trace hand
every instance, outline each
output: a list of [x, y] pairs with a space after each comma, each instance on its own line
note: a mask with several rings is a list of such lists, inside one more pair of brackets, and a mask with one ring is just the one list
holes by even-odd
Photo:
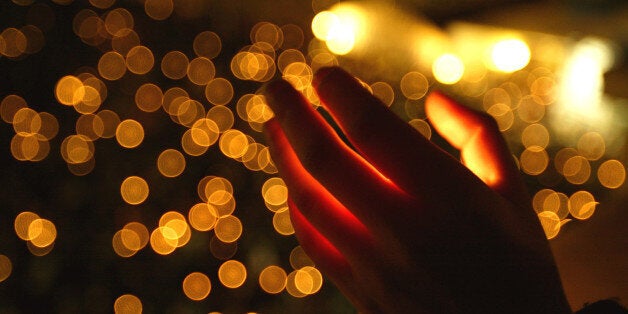
[[462, 163], [433, 144], [390, 111], [341, 68], [323, 68], [316, 73], [313, 84], [323, 105], [330, 113], [357, 152], [344, 143], [333, 129], [291, 85], [284, 81], [271, 82], [265, 89], [266, 100], [276, 116], [264, 125], [273, 159], [289, 190], [290, 213], [298, 240], [311, 258], [362, 313], [568, 313], [569, 310], [551, 252], [508, 149], [493, 120], [486, 115], [471, 110], [438, 93], [432, 93], [426, 100], [426, 112], [435, 129], [461, 153]]

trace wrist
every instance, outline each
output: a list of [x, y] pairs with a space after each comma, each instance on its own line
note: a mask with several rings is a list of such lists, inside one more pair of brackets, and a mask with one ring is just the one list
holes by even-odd
[[593, 303], [587, 304], [580, 310], [574, 313], [577, 314], [628, 314], [628, 310], [620, 304], [617, 300], [613, 299], [606, 299], [598, 301]]

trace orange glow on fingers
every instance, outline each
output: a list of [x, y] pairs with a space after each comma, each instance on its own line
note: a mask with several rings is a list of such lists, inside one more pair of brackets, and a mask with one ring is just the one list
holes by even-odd
[[343, 237], [343, 243], [351, 243], [347, 247], [364, 244], [370, 236], [368, 229], [351, 211], [342, 204], [304, 168], [281, 128], [276, 120], [270, 120], [266, 125], [266, 129], [270, 136], [272, 144], [273, 157], [289, 190], [291, 186], [300, 188], [291, 194], [288, 191], [289, 199], [298, 204], [307, 204], [307, 207], [300, 208], [312, 223], [324, 234], [328, 236]]
[[496, 124], [472, 110], [461, 105], [439, 93], [432, 93], [426, 100], [426, 112], [434, 127], [451, 145], [460, 150], [463, 164], [489, 186], [494, 187], [501, 184], [508, 168], [512, 162], [507, 146], [502, 141]]
[[[498, 185], [501, 180], [500, 171], [493, 162], [487, 162], [487, 160], [493, 159], [489, 152], [482, 148], [481, 142], [479, 145], [474, 145], [461, 152], [461, 158], [464, 165], [468, 168], [485, 183], [490, 186]], [[477, 135], [472, 141], [477, 142]]]
[[469, 127], [473, 124], [469, 119], [469, 112], [461, 107], [445, 96], [437, 92], [430, 94], [426, 101], [425, 108], [427, 115], [433, 123], [436, 130], [452, 145], [457, 149], [461, 149], [476, 130]]
[[303, 248], [316, 264], [328, 274], [332, 277], [345, 276], [350, 275], [349, 266], [345, 258], [331, 242], [326, 238], [315, 228], [311, 224], [303, 215], [293, 203], [289, 201], [290, 207], [290, 215], [295, 231], [297, 237]]

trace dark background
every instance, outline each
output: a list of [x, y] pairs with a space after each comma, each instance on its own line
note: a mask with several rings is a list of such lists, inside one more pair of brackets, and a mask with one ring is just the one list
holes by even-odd
[[[280, 25], [291, 23], [301, 26], [305, 34], [304, 53], [311, 37], [309, 26], [314, 13], [310, 1], [207, 1], [195, 12], [176, 12], [167, 21], [153, 21], [145, 15], [140, 1], [119, 1], [111, 8], [124, 7], [134, 14], [135, 28], [143, 44], [154, 50], [156, 67], [146, 76], [127, 75], [121, 80], [107, 83], [109, 96], [101, 108], [117, 111], [121, 119], [132, 118], [141, 122], [147, 131], [141, 147], [130, 150], [121, 148], [113, 139], [101, 139], [96, 142], [96, 167], [90, 174], [80, 177], [71, 175], [58, 150], [64, 137], [73, 133], [78, 113], [55, 102], [53, 89], [58, 79], [84, 66], [95, 67], [102, 51], [83, 43], [72, 31], [72, 19], [82, 8], [90, 8], [88, 1], [76, 1], [66, 7], [42, 0], [53, 12], [54, 24], [45, 31], [46, 44], [40, 52], [16, 59], [0, 58], [0, 99], [9, 94], [21, 95], [34, 110], [51, 112], [59, 119], [60, 132], [51, 142], [50, 156], [40, 162], [19, 162], [11, 156], [10, 142], [14, 132], [11, 125], [0, 122], [0, 253], [10, 258], [13, 265], [12, 275], [0, 284], [0, 313], [54, 312], [59, 313], [108, 313], [119, 294], [131, 293], [141, 298], [146, 313], [198, 313], [216, 311], [227, 313], [259, 312], [264, 313], [342, 313], [354, 310], [328, 281], [316, 295], [298, 299], [286, 294], [268, 295], [259, 288], [256, 274], [250, 271], [244, 286], [233, 290], [222, 287], [216, 276], [217, 267], [223, 262], [212, 256], [208, 249], [211, 233], [193, 232], [191, 243], [167, 256], [158, 255], [147, 247], [131, 258], [121, 258], [111, 249], [111, 236], [128, 221], [141, 221], [151, 228], [163, 212], [175, 209], [183, 212], [197, 201], [196, 183], [207, 174], [228, 177], [234, 186], [237, 205], [235, 214], [243, 221], [244, 231], [234, 258], [248, 265], [260, 251], [275, 257], [280, 266], [290, 270], [288, 255], [298, 243], [293, 237], [280, 236], [272, 229], [272, 214], [265, 208], [259, 190], [269, 175], [250, 172], [239, 163], [223, 156], [215, 145], [200, 157], [186, 156], [187, 166], [183, 174], [175, 179], [163, 178], [156, 169], [154, 159], [164, 148], [179, 147], [179, 138], [186, 128], [174, 124], [164, 112], [144, 113], [134, 106], [132, 96], [136, 88], [147, 81], [159, 82], [163, 88], [185, 85], [159, 76], [158, 63], [162, 55], [171, 50], [180, 50], [193, 57], [191, 42], [197, 33], [210, 29], [221, 36], [223, 47], [215, 62], [218, 76], [228, 78], [234, 85], [236, 95], [230, 105], [242, 94], [254, 92], [261, 84], [236, 80], [228, 69], [231, 57], [245, 45], [250, 44], [249, 31], [256, 22], [267, 21]], [[628, 216], [625, 206], [628, 194], [625, 187], [610, 192], [600, 191], [604, 198], [592, 219], [570, 224], [551, 242], [572, 307], [579, 308], [583, 303], [614, 296], [628, 300], [628, 236], [625, 226]], [[421, 13], [442, 26], [455, 20], [558, 34], [595, 34], [613, 39], [624, 49], [628, 43], [628, 8], [619, 1], [427, 1], [397, 1], [398, 7], [410, 13]], [[42, 257], [33, 256], [12, 229], [15, 216], [26, 209], [56, 223], [58, 235], [53, 251]], [[130, 174], [147, 178], [151, 187], [149, 199], [139, 206], [128, 205], [120, 198], [119, 183]], [[212, 291], [207, 299], [197, 302], [187, 299], [180, 288], [183, 278], [192, 271], [205, 272], [212, 281]], [[29, 8], [3, 0], [0, 5], [0, 29], [25, 26]], [[621, 65], [607, 74], [606, 92], [617, 97], [628, 97], [628, 71]], [[235, 127], [244, 130], [249, 127], [242, 121], [237, 121]], [[261, 134], [248, 130], [258, 141], [263, 141]], [[189, 83], [190, 93], [203, 93]], [[90, 7], [100, 14], [106, 11]]]

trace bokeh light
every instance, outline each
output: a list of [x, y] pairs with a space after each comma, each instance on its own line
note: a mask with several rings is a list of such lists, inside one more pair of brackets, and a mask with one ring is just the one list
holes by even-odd
[[98, 70], [100, 75], [104, 78], [108, 80], [117, 80], [121, 78], [125, 74], [127, 69], [126, 62], [123, 56], [117, 52], [111, 51], [102, 55], [98, 63]]
[[122, 197], [124, 201], [132, 205], [136, 205], [141, 203], [145, 201], [149, 194], [149, 187], [147, 183], [143, 178], [136, 176], [128, 176], [122, 183], [120, 187], [120, 192]]
[[159, 21], [164, 20], [170, 17], [173, 12], [174, 8], [174, 2], [171, 0], [146, 0], [144, 3], [144, 9], [146, 14], [153, 19]]
[[162, 175], [168, 177], [177, 177], [184, 171], [186, 164], [185, 158], [182, 153], [177, 150], [173, 149], [165, 149], [159, 156], [157, 160], [157, 167]]
[[117, 142], [124, 148], [134, 148], [140, 145], [144, 138], [144, 129], [140, 123], [135, 120], [131, 119], [127, 119], [120, 122], [117, 127], [115, 134]]
[[522, 170], [526, 173], [532, 175], [538, 175], [545, 171], [546, 167], [548, 166], [549, 160], [548, 154], [544, 148], [539, 146], [533, 146], [526, 148], [522, 153], [519, 159]]
[[138, 314], [142, 313], [143, 307], [141, 301], [137, 296], [130, 294], [120, 295], [115, 301], [114, 304], [114, 314]]
[[192, 60], [191, 60], [188, 66], [187, 75], [191, 82], [197, 85], [207, 85], [214, 77], [216, 73], [215, 65], [210, 59], [203, 57], [198, 57]]
[[11, 275], [12, 269], [12, 263], [10, 259], [7, 256], [0, 254], [0, 283], [4, 281]]
[[152, 112], [156, 111], [162, 107], [163, 100], [164, 96], [162, 91], [160, 87], [151, 83], [147, 83], [140, 86], [137, 90], [135, 94], [135, 102], [138, 108], [143, 111], [148, 112]]
[[615, 189], [621, 187], [625, 181], [626, 174], [625, 166], [621, 162], [617, 160], [607, 160], [599, 166], [597, 173], [598, 181], [605, 187], [611, 189]]
[[575, 218], [582, 220], [586, 220], [592, 216], [598, 203], [595, 200], [593, 196], [590, 192], [586, 191], [578, 191], [569, 196], [569, 211], [571, 215]]
[[215, 32], [209, 31], [203, 31], [195, 36], [193, 43], [193, 49], [197, 56], [212, 59], [218, 56], [222, 48], [222, 43], [220, 38]]
[[44, 219], [35, 219], [29, 224], [27, 233], [28, 235], [29, 242], [35, 246], [41, 248], [47, 247], [53, 244], [56, 239], [57, 235], [57, 231], [55, 225], [50, 220]]
[[451, 85], [457, 83], [462, 77], [464, 73], [465, 68], [463, 63], [461, 59], [457, 56], [453, 54], [448, 53], [440, 56], [433, 62], [432, 67], [432, 73], [437, 81], [443, 84]]
[[287, 275], [284, 269], [278, 266], [272, 265], [263, 269], [259, 276], [259, 284], [262, 289], [267, 293], [272, 294], [277, 294], [282, 292], [285, 288], [287, 280]]
[[560, 220], [556, 213], [549, 211], [544, 211], [539, 213], [538, 212], [538, 216], [547, 239], [551, 239], [557, 236], [560, 230], [561, 225]]
[[200, 272], [193, 272], [186, 276], [182, 283], [183, 291], [188, 298], [195, 301], [199, 301], [205, 299], [209, 294], [211, 290], [211, 283], [209, 278], [204, 274]]
[[170, 51], [162, 58], [161, 65], [161, 70], [164, 75], [169, 78], [175, 80], [181, 79], [186, 76], [189, 64], [189, 59], [183, 52], [179, 51]]
[[139, 75], [148, 73], [153, 67], [154, 63], [154, 57], [152, 51], [148, 48], [144, 46], [136, 46], [131, 48], [126, 55], [126, 66], [129, 71], [135, 74]]
[[409, 124], [425, 137], [430, 140], [432, 133], [432, 131], [430, 125], [425, 120], [417, 119], [413, 119], [409, 121]]
[[402, 78], [400, 82], [400, 87], [402, 92], [405, 97], [409, 99], [416, 100], [420, 99], [425, 96], [427, 92], [429, 87], [429, 83], [427, 78], [422, 73], [413, 71], [405, 74]]
[[205, 88], [205, 97], [211, 104], [216, 105], [225, 105], [231, 101], [233, 97], [234, 93], [233, 87], [231, 83], [227, 80], [223, 78], [215, 78], [208, 82]]
[[315, 15], [311, 23], [312, 31], [315, 37], [325, 42], [329, 50], [333, 53], [339, 55], [345, 55], [352, 51], [356, 44], [360, 42], [361, 38], [366, 31], [366, 24], [368, 23], [365, 19], [364, 14], [357, 6], [350, 5], [336, 6], [332, 11], [322, 11]]
[[510, 73], [524, 68], [530, 61], [531, 53], [527, 44], [523, 41], [519, 39], [507, 39], [496, 42], [493, 46], [490, 55], [490, 65], [497, 70]]
[[241, 286], [245, 281], [247, 277], [247, 271], [244, 265], [240, 262], [236, 260], [228, 260], [221, 265], [218, 270], [218, 277], [220, 281], [225, 287], [230, 288], [237, 288]]
[[311, 259], [305, 252], [303, 248], [299, 245], [292, 249], [292, 250], [289, 257], [290, 265], [291, 265], [293, 269], [299, 269], [308, 266], [314, 266], [314, 262]]
[[237, 217], [230, 215], [224, 217], [220, 217], [215, 224], [214, 229], [216, 236], [220, 241], [227, 243], [231, 243], [239, 239], [243, 231], [243, 227], [241, 221]]
[[294, 279], [296, 288], [302, 293], [309, 295], [317, 293], [320, 289], [322, 287], [323, 281], [322, 275], [319, 270], [311, 266], [306, 266], [296, 271]]
[[188, 213], [188, 219], [191, 225], [195, 230], [202, 231], [208, 231], [212, 229], [215, 225], [218, 218], [218, 214], [216, 209], [211, 205], [207, 203], [197, 203], [191, 207]]

